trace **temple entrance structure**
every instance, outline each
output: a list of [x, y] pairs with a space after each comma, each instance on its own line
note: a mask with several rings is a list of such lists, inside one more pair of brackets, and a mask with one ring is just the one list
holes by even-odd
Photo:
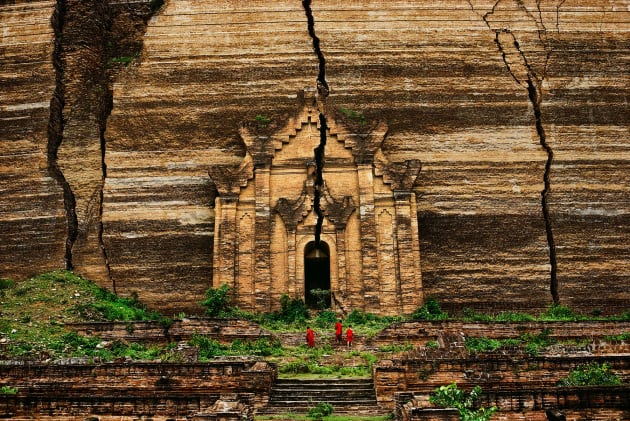
[[328, 245], [324, 242], [317, 244], [314, 240], [306, 245], [304, 255], [305, 302], [308, 307], [313, 308], [329, 308], [331, 305], [330, 280], [330, 258]]
[[320, 145], [319, 114], [314, 98], [305, 93], [300, 113], [283, 128], [270, 135], [256, 134], [244, 127], [240, 133], [248, 151], [239, 164], [214, 166], [208, 172], [219, 194], [215, 202], [215, 225], [213, 271], [213, 287], [226, 284], [232, 288], [237, 305], [244, 310], [265, 312], [278, 309], [281, 295], [287, 294], [292, 298], [304, 298], [311, 306], [315, 298], [310, 290], [331, 290], [328, 304], [335, 310], [346, 312], [355, 309], [381, 314], [410, 313], [423, 303], [415, 193], [412, 189], [420, 171], [419, 161], [389, 162], [380, 149], [388, 128], [381, 121], [365, 125], [364, 133], [356, 133], [327, 115], [325, 158], [322, 170], [324, 184], [318, 189], [321, 212], [324, 216], [319, 243], [315, 242], [316, 211], [314, 207], [316, 166], [313, 151]]

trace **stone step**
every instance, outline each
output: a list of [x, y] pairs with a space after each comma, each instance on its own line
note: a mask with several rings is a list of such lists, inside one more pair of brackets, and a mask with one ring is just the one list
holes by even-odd
[[379, 409], [372, 379], [336, 379], [278, 379], [272, 388], [269, 405], [260, 412], [267, 414], [294, 412], [306, 412], [320, 402], [325, 402], [332, 405], [335, 413], [380, 414], [386, 412]]

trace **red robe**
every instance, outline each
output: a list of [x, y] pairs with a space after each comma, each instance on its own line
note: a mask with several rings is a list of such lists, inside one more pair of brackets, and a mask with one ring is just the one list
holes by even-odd
[[342, 337], [342, 325], [340, 321], [336, 322], [335, 327], [336, 340], [339, 342], [341, 341]]
[[307, 329], [306, 340], [309, 347], [314, 347], [314, 333], [312, 329], [309, 328]]
[[352, 329], [348, 328], [346, 332], [346, 338], [348, 343], [351, 344], [353, 340], [353, 333]]

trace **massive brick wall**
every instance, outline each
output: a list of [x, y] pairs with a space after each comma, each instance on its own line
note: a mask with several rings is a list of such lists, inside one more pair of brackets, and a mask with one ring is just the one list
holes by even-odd
[[51, 19], [55, 10], [55, 1], [19, 1], [4, 3], [0, 8], [0, 23], [2, 27], [0, 38], [0, 266], [0, 276], [20, 277], [65, 266], [65, 240], [68, 235], [62, 190], [53, 171], [49, 171], [48, 138], [53, 138], [59, 127], [58, 113], [59, 103], [53, 98], [56, 84], [56, 76], [52, 59], [55, 46], [53, 42], [54, 34]]
[[[330, 90], [326, 105], [333, 111], [341, 107], [362, 113], [367, 121], [384, 120], [389, 128], [382, 148], [391, 161], [416, 158], [424, 164], [415, 191], [418, 198], [422, 280], [426, 292], [451, 307], [541, 309], [551, 302], [555, 291], [562, 304], [611, 312], [628, 308], [629, 229], [628, 216], [628, 49], [630, 13], [624, 1], [514, 1], [446, 0], [437, 2], [317, 0], [311, 6]], [[55, 32], [49, 22], [56, 2], [16, 1], [0, 6], [3, 27], [1, 67], [3, 103], [0, 107], [1, 216], [0, 275], [14, 277], [65, 265], [64, 259], [78, 271], [124, 294], [138, 290], [141, 299], [166, 311], [194, 310], [212, 279], [213, 189], [206, 172], [211, 165], [239, 162], [245, 150], [238, 134], [240, 124], [262, 116], [270, 118], [269, 131], [279, 127], [298, 110], [296, 92], [315, 85], [320, 66], [313, 50], [301, 1], [249, 1], [246, 8], [233, 1], [169, 1], [148, 24], [141, 55], [115, 78], [112, 115], [103, 124], [92, 91], [83, 90], [81, 64], [92, 69], [94, 49], [68, 48], [60, 63], [53, 64]], [[51, 139], [62, 142], [59, 156], [48, 157], [48, 118], [54, 123], [59, 111], [49, 105], [60, 85], [55, 81], [55, 64], [66, 70], [71, 94], [63, 110], [71, 120]], [[68, 30], [81, 2], [68, 1]]]
[[223, 394], [230, 394], [237, 398], [241, 397], [254, 407], [258, 408], [267, 404], [272, 383], [276, 375], [275, 368], [267, 363], [252, 361], [217, 361], [210, 363], [187, 364], [153, 363], [113, 364], [76, 364], [72, 365], [56, 364], [0, 364], [2, 384], [18, 388], [18, 394], [0, 400], [0, 414], [4, 417], [15, 417], [20, 418], [46, 416], [63, 418], [70, 416], [78, 417], [92, 415], [139, 417], [175, 417], [179, 419], [208, 410]]
[[[582, 364], [595, 362], [599, 364], [606, 363], [626, 382], [630, 375], [630, 366], [625, 356], [610, 356], [592, 357], [575, 356], [530, 358], [511, 355], [498, 355], [494, 358], [487, 356], [480, 358], [404, 358], [392, 361], [380, 361], [374, 370], [375, 387], [380, 404], [388, 408], [394, 408], [394, 393], [412, 391], [427, 398], [436, 387], [455, 382], [461, 388], [468, 390], [479, 384], [486, 394], [511, 391], [515, 394], [525, 388], [556, 390], [556, 383], [567, 376], [569, 371]], [[627, 397], [627, 386], [625, 392]]]

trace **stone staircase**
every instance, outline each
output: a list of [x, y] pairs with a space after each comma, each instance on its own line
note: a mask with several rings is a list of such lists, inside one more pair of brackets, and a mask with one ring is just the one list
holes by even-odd
[[271, 390], [269, 405], [259, 412], [266, 414], [299, 413], [305, 413], [320, 402], [325, 402], [332, 405], [335, 413], [347, 413], [366, 415], [375, 415], [384, 414], [389, 411], [378, 408], [373, 379], [314, 379], [308, 380], [286, 379], [277, 379]]

